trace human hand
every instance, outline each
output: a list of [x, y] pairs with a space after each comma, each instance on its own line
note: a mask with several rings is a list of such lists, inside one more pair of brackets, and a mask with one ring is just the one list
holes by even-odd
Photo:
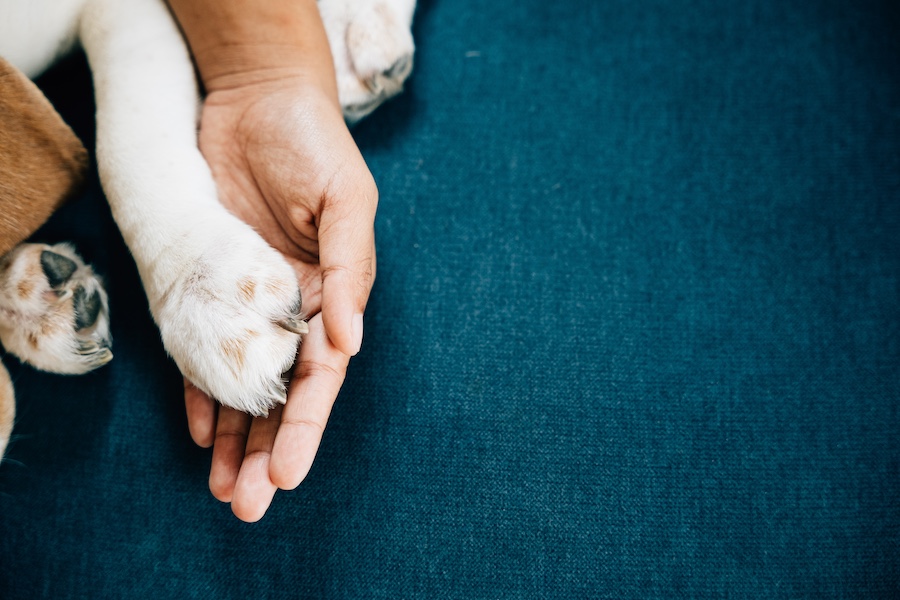
[[209, 485], [214, 497], [232, 504], [233, 513], [245, 522], [261, 519], [278, 488], [293, 489], [305, 478], [314, 459], [330, 411], [344, 378], [349, 357], [358, 353], [362, 338], [364, 310], [375, 275], [374, 219], [378, 196], [376, 185], [346, 126], [335, 97], [300, 76], [279, 75], [214, 90], [207, 97], [202, 111], [199, 144], [216, 180], [221, 202], [284, 255], [297, 274], [310, 331], [302, 342], [288, 391], [287, 403], [263, 420], [220, 406], [186, 380], [185, 401], [190, 432], [195, 442], [204, 447], [214, 446]]

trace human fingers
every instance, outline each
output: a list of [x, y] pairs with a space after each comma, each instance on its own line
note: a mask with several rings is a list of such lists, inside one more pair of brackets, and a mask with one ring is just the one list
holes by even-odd
[[374, 232], [374, 221], [378, 198], [377, 187], [367, 179], [368, 183], [354, 187], [353, 197], [343, 197], [339, 200], [329, 196], [324, 197], [318, 234], [319, 256], [323, 279], [322, 300], [322, 312], [325, 329], [334, 346], [345, 354], [352, 356], [360, 350], [363, 334], [363, 314], [375, 276], [376, 266]]
[[320, 443], [328, 417], [345, 377], [349, 356], [336, 348], [324, 331], [322, 316], [318, 315], [309, 321], [310, 331], [301, 345], [294, 375], [273, 448], [269, 470], [271, 481], [281, 489], [292, 489], [297, 487], [308, 474]]
[[184, 394], [186, 413], [190, 435], [195, 443], [200, 447], [207, 448], [213, 445], [216, 426], [216, 403], [209, 398], [209, 396], [184, 377]]
[[262, 518], [271, 503], [277, 487], [270, 479], [269, 468], [272, 449], [281, 418], [282, 407], [271, 410], [267, 418], [254, 418], [251, 424], [243, 459], [235, 484], [231, 503], [233, 514], [245, 522], [255, 522]]
[[234, 489], [244, 456], [247, 438], [251, 422], [251, 416], [224, 406], [219, 408], [214, 441], [209, 481], [210, 490], [215, 498], [223, 502], [231, 502], [233, 495]]

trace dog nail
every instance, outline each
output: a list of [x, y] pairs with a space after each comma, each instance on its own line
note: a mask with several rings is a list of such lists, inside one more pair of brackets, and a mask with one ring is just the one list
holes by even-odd
[[104, 365], [111, 361], [113, 359], [113, 355], [111, 351], [107, 348], [102, 348], [91, 357], [91, 364], [97, 367]]
[[93, 342], [85, 343], [80, 345], [78, 353], [82, 355], [86, 355], [95, 353], [100, 349], [99, 345]]
[[308, 323], [293, 317], [288, 317], [278, 321], [277, 324], [284, 329], [293, 333], [304, 335], [309, 333]]

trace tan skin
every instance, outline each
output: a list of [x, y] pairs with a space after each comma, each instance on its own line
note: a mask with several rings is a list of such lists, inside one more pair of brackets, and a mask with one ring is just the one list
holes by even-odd
[[264, 4], [245, 0], [168, 0], [188, 40], [207, 93], [201, 116], [199, 146], [212, 170], [223, 205], [252, 226], [291, 263], [297, 273], [310, 330], [300, 348], [285, 406], [272, 411], [267, 419], [254, 418], [217, 404], [186, 380], [185, 401], [190, 432], [197, 445], [214, 447], [209, 482], [214, 497], [230, 503], [237, 518], [254, 522], [263, 516], [278, 489], [295, 489], [309, 472], [350, 357], [358, 352], [362, 337], [362, 316], [375, 275], [374, 219], [379, 191], [341, 116], [328, 41], [314, 0], [270, 0]]

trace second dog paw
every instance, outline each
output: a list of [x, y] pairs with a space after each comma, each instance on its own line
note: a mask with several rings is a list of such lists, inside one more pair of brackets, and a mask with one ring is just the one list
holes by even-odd
[[361, 3], [326, 2], [319, 5], [331, 45], [334, 58], [340, 99], [346, 119], [352, 123], [365, 117], [385, 101], [402, 91], [404, 82], [412, 71], [414, 44], [410, 28], [415, 3], [402, 0], [369, 0]]
[[56, 373], [82, 374], [108, 363], [112, 358], [107, 295], [100, 280], [69, 244], [21, 244], [0, 259], [0, 340], [7, 351], [40, 369]]

